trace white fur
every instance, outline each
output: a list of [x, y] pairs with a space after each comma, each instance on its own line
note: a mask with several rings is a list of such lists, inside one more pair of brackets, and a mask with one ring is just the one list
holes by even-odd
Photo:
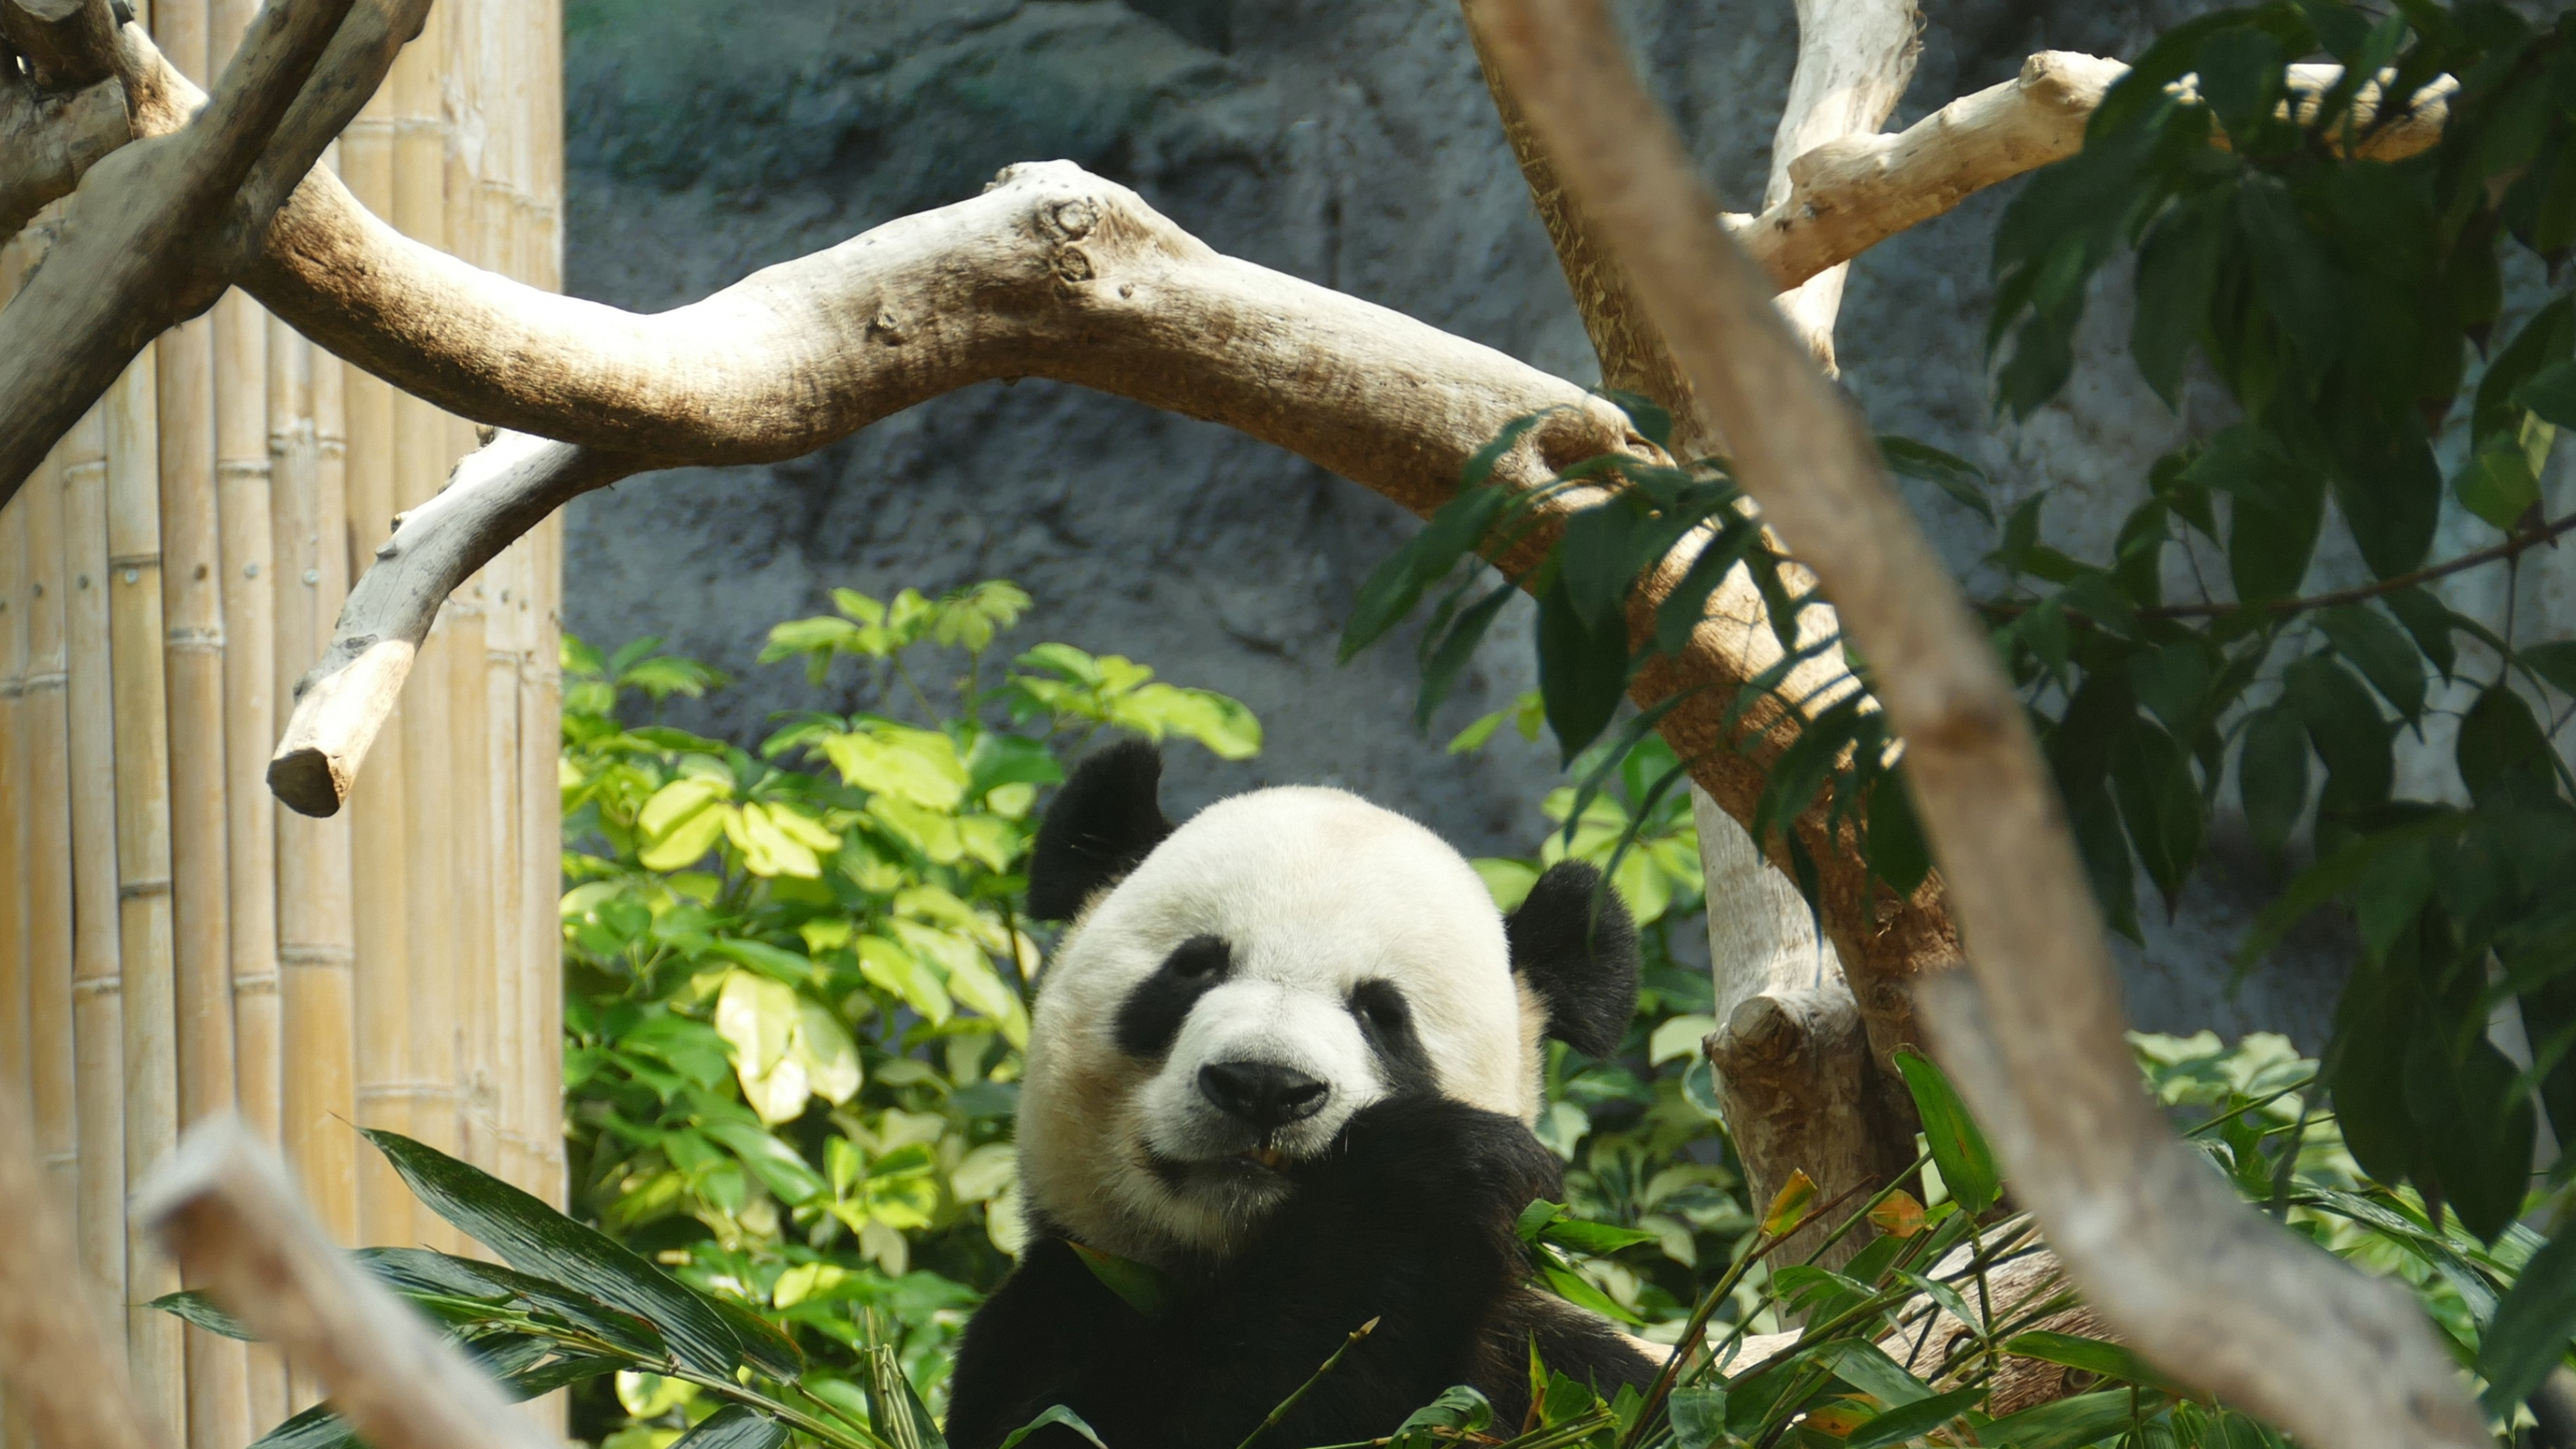
[[[1355, 985], [1382, 978], [1401, 989], [1443, 1095], [1527, 1120], [1536, 1113], [1540, 1058], [1510, 966], [1501, 916], [1471, 865], [1423, 826], [1339, 790], [1290, 786], [1251, 793], [1212, 805], [1177, 830], [1070, 929], [1044, 975], [1029, 1048], [1018, 1138], [1022, 1180], [1029, 1205], [1090, 1245], [1149, 1263], [1226, 1250], [1279, 1194], [1262, 1173], [1174, 1190], [1151, 1162], [1222, 1163], [1259, 1144], [1204, 1099], [1196, 1082], [1208, 1062], [1256, 1060], [1292, 1067], [1329, 1084], [1323, 1110], [1274, 1134], [1266, 1144], [1301, 1158], [1323, 1150], [1350, 1116], [1387, 1092], [1348, 1000]], [[1197, 1001], [1161, 1065], [1129, 1060], [1115, 1045], [1115, 1018], [1128, 997], [1181, 944], [1200, 934], [1222, 937], [1234, 951], [1229, 976]]]

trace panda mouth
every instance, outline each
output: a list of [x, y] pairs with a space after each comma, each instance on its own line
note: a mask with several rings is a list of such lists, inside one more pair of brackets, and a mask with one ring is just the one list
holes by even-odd
[[1274, 1146], [1264, 1145], [1238, 1154], [1239, 1159], [1271, 1172], [1284, 1172], [1292, 1161], [1286, 1151]]

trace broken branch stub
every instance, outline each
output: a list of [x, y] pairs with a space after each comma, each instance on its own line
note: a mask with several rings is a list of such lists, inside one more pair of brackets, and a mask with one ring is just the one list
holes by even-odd
[[1731, 240], [1670, 123], [1642, 90], [1600, 0], [1471, 0], [1471, 13], [1583, 214], [1606, 238], [1733, 449], [1738, 476], [1832, 592], [1853, 642], [1880, 665], [1878, 696], [1907, 746], [1908, 773], [1982, 988], [1987, 1035], [1947, 1034], [1955, 1073], [1982, 1077], [1979, 1105], [2000, 1104], [2012, 1140], [2033, 1145], [2013, 1160], [2016, 1187], [2104, 1318], [2159, 1366], [2320, 1446], [2479, 1445], [2483, 1422], [2415, 1309], [2241, 1205], [2157, 1116], [2135, 1078], [2099, 914], [2020, 704], [1948, 573], [1891, 487], [1869, 433], [1811, 362], [1771, 303], [1771, 279]]

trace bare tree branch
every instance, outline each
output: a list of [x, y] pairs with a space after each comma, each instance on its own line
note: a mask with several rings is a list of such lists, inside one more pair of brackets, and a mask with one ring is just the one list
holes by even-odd
[[137, 1195], [135, 1214], [160, 1234], [180, 1259], [189, 1281], [202, 1283], [219, 1304], [263, 1339], [280, 1346], [328, 1385], [330, 1406], [376, 1449], [556, 1449], [531, 1420], [515, 1411], [497, 1386], [408, 1307], [362, 1273], [328, 1239], [287, 1179], [283, 1164], [229, 1113], [196, 1125]]
[[[1660, 457], [1614, 406], [1504, 355], [1374, 305], [1213, 252], [1123, 188], [1056, 161], [1010, 168], [982, 197], [890, 223], [831, 250], [760, 272], [703, 302], [650, 318], [526, 289], [527, 316], [502, 310], [476, 345], [520, 349], [513, 394], [495, 399], [478, 379], [477, 400], [507, 403], [505, 423], [547, 423], [567, 395], [597, 400], [580, 441], [625, 443], [594, 455], [509, 437], [467, 460], [447, 491], [406, 519], [348, 600], [328, 656], [304, 682], [270, 775], [288, 805], [314, 815], [336, 810], [409, 662], [395, 644], [418, 642], [448, 590], [568, 496], [631, 474], [684, 461], [750, 461], [799, 455], [918, 402], [981, 380], [1036, 374], [1237, 426], [1427, 513], [1452, 497], [1465, 459], [1516, 417], [1557, 410], [1497, 476], [1534, 487], [1559, 467], [1608, 451]], [[409, 313], [386, 316], [388, 331], [463, 326], [453, 290], [432, 279]], [[442, 257], [435, 276], [458, 287], [489, 288], [498, 280]]]
[[153, 336], [208, 307], [259, 252], [279, 200], [363, 105], [425, 14], [428, 0], [355, 0], [358, 23], [345, 25], [353, 0], [270, 0], [197, 117], [174, 127], [195, 97], [134, 26], [123, 27], [119, 61], [135, 126], [149, 137], [100, 160], [83, 180], [45, 264], [0, 314], [0, 413], [14, 424], [0, 436], [0, 503], [5, 503], [58, 437], [86, 410]]
[[[2090, 890], [2018, 700], [1948, 573], [1893, 490], [1865, 427], [1812, 365], [1771, 302], [1772, 279], [1729, 238], [1670, 124], [1639, 86], [1600, 0], [1471, 0], [1471, 12], [1584, 216], [1606, 238], [1731, 444], [1739, 477], [1826, 582], [1857, 645], [1881, 666], [1879, 697], [1906, 742], [1909, 777], [1967, 937], [1985, 1011], [1944, 1011], [1946, 1055], [2009, 1144], [2016, 1185], [2073, 1276], [2105, 1318], [2165, 1369], [2322, 1447], [2485, 1443], [2483, 1424], [2413, 1306], [2243, 1207], [2155, 1114], [2130, 1067], [2115, 979]], [[1959, 1023], [1992, 1020], [1985, 1037]]]
[[31, 65], [38, 86], [49, 91], [77, 90], [118, 74], [116, 24], [110, 0], [0, 0], [0, 42], [24, 57]]
[[[2030, 56], [2015, 79], [1956, 100], [1899, 134], [1848, 137], [1793, 151], [1784, 195], [1777, 175], [1759, 216], [1729, 215], [1724, 219], [1780, 289], [1794, 288], [1895, 234], [1946, 212], [1980, 190], [2077, 153], [2091, 112], [2128, 67], [2119, 62], [2066, 52], [2044, 52]], [[2417, 92], [2404, 116], [2375, 131], [2361, 155], [2393, 160], [2428, 149], [2439, 139], [2456, 81], [2444, 76]], [[2290, 72], [2300, 120], [2312, 121], [2321, 98], [2341, 76], [2339, 66], [2297, 65]], [[2375, 85], [2366, 85], [2353, 104], [2356, 125], [2368, 129], [2382, 100]]]
[[12, 1409], [24, 1412], [40, 1443], [86, 1449], [163, 1449], [163, 1441], [143, 1419], [126, 1372], [121, 1341], [110, 1337], [88, 1295], [69, 1286], [78, 1257], [70, 1232], [45, 1181], [29, 1128], [28, 1105], [10, 1076], [0, 1075], [0, 1220], [9, 1226], [0, 1235], [0, 1378], [5, 1378]]
[[131, 138], [122, 86], [111, 77], [70, 92], [45, 92], [29, 77], [0, 72], [0, 238], [15, 234], [48, 203], [72, 192], [87, 169]]

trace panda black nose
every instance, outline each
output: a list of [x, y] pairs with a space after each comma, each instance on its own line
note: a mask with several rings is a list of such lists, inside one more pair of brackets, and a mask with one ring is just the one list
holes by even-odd
[[1209, 1064], [1201, 1068], [1198, 1079], [1201, 1092], [1220, 1110], [1267, 1132], [1315, 1114], [1322, 1108], [1329, 1091], [1326, 1083], [1294, 1069], [1267, 1062], [1240, 1061]]

